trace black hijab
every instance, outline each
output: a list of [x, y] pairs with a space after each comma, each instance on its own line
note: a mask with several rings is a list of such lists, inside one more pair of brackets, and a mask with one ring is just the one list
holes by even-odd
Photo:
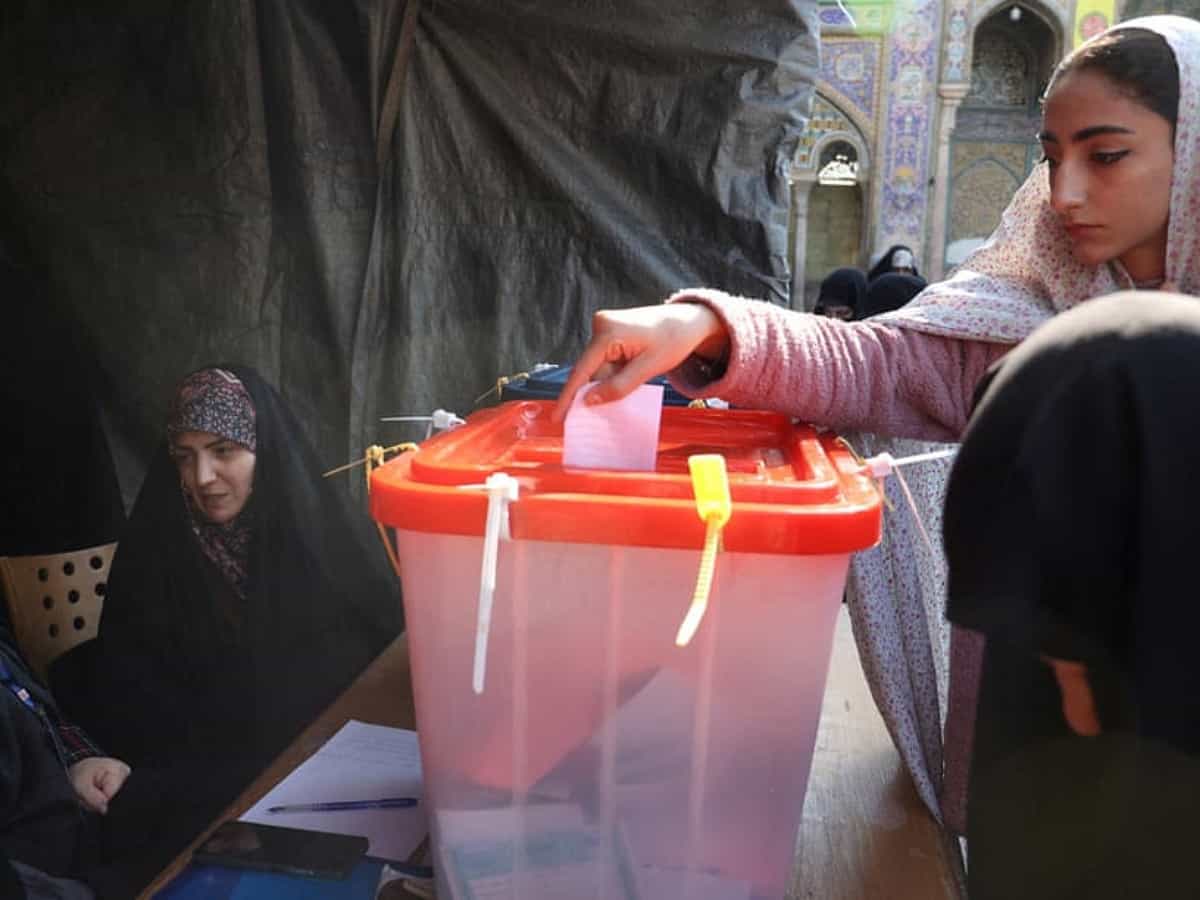
[[252, 498], [247, 507], [251, 537], [244, 597], [201, 550], [166, 443], [157, 449], [114, 559], [98, 638], [74, 650], [51, 668], [52, 684], [64, 707], [112, 753], [135, 765], [168, 766], [202, 756], [209, 766], [223, 759], [243, 777], [258, 770], [327, 705], [403, 628], [399, 587], [365, 513], [353, 508], [339, 485], [326, 481], [304, 432], [277, 392], [252, 369], [225, 365], [244, 384], [256, 412], [257, 445]]
[[[1200, 414], [1195, 399], [1200, 377], [1200, 301], [1171, 295], [1126, 293], [1088, 302], [1053, 319], [1013, 351], [986, 379], [950, 479], [943, 526], [949, 571], [948, 616], [953, 622], [1049, 656], [1085, 662], [1092, 671], [1114, 671], [1133, 702], [1133, 730], [1188, 753], [1200, 753], [1200, 660], [1195, 647], [1200, 625], [1194, 564], [1196, 511], [1200, 506]], [[1114, 724], [1100, 708], [1101, 725], [1107, 730]]]
[[908, 245], [896, 244], [888, 248], [867, 274], [868, 282], [872, 281], [884, 274], [896, 271], [893, 260], [896, 253], [903, 250], [911, 254], [913, 259], [912, 274], [919, 275], [919, 271], [916, 266], [916, 256]]
[[867, 280], [860, 269], [849, 267], [835, 269], [821, 282], [814, 310], [819, 312], [824, 306], [833, 305], [846, 306], [855, 311], [866, 296]]
[[866, 290], [864, 299], [857, 311], [856, 319], [864, 319], [901, 308], [926, 287], [926, 281], [919, 276], [902, 273], [887, 273], [871, 281]]

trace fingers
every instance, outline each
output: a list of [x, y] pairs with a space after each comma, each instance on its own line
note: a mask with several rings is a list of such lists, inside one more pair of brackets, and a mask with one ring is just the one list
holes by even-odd
[[129, 766], [114, 759], [101, 773], [97, 781], [97, 786], [107, 800], [111, 800], [122, 787], [131, 771]]
[[583, 401], [589, 405], [616, 401], [626, 396], [644, 383], [670, 369], [674, 365], [664, 368], [658, 355], [649, 350], [635, 357], [622, 367], [610, 369], [608, 373], [601, 375], [601, 380], [587, 392]]
[[68, 774], [79, 801], [86, 809], [102, 815], [107, 813], [109, 800], [121, 789], [131, 770], [128, 765], [118, 759], [99, 757], [90, 757], [72, 765]]
[[607, 363], [608, 348], [603, 334], [598, 332], [594, 319], [592, 339], [574, 366], [561, 392], [552, 413], [552, 421], [560, 423], [564, 420], [577, 392], [593, 378], [594, 374]]
[[108, 799], [94, 781], [87, 779], [74, 785], [79, 800], [88, 810], [101, 814], [107, 813]]
[[1064, 718], [1071, 729], [1079, 735], [1091, 737], [1099, 735], [1102, 731], [1086, 667], [1078, 663], [1050, 658], [1046, 658], [1052, 668], [1060, 690]]
[[588, 391], [587, 403], [609, 402], [626, 396], [639, 385], [676, 367], [701, 345], [714, 344], [724, 345], [728, 338], [723, 322], [704, 304], [677, 303], [673, 304], [596, 312], [592, 320], [592, 337], [564, 386], [552, 415], [554, 422], [562, 422], [581, 387], [600, 376], [600, 383]]

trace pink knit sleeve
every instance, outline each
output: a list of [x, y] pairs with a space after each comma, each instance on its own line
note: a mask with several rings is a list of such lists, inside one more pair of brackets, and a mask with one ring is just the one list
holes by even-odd
[[1011, 349], [1011, 345], [936, 336], [896, 326], [866, 322], [845, 322], [783, 309], [765, 302], [732, 297], [717, 290], [701, 289], [678, 293], [667, 302], [699, 302], [708, 305], [722, 319], [730, 336], [730, 359], [724, 377], [706, 384], [696, 380], [686, 365], [670, 374], [673, 385], [692, 396], [718, 396], [735, 405], [780, 410], [805, 421], [843, 431], [869, 431], [884, 435], [942, 441], [958, 441], [968, 419], [975, 386], [990, 365]]

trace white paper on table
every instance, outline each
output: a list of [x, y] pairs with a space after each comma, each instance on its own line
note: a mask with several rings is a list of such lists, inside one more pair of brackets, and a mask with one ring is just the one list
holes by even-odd
[[598, 468], [643, 471], [653, 471], [656, 465], [663, 392], [663, 385], [642, 385], [622, 399], [593, 406], [583, 404], [583, 399], [593, 383], [578, 391], [564, 421], [563, 466], [582, 468]]
[[351, 720], [240, 818], [244, 821], [315, 831], [366, 836], [369, 840], [368, 855], [394, 861], [405, 861], [428, 833], [427, 815], [423, 803], [411, 808], [287, 813], [268, 813], [268, 807], [289, 804], [422, 796], [422, 771], [416, 732]]

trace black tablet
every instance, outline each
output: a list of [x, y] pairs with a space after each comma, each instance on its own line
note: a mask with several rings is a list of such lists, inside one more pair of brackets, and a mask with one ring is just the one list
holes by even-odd
[[317, 878], [345, 879], [366, 853], [368, 841], [367, 837], [302, 830], [237, 821], [224, 822], [195, 852], [193, 858], [198, 862], [223, 866], [280, 872]]

